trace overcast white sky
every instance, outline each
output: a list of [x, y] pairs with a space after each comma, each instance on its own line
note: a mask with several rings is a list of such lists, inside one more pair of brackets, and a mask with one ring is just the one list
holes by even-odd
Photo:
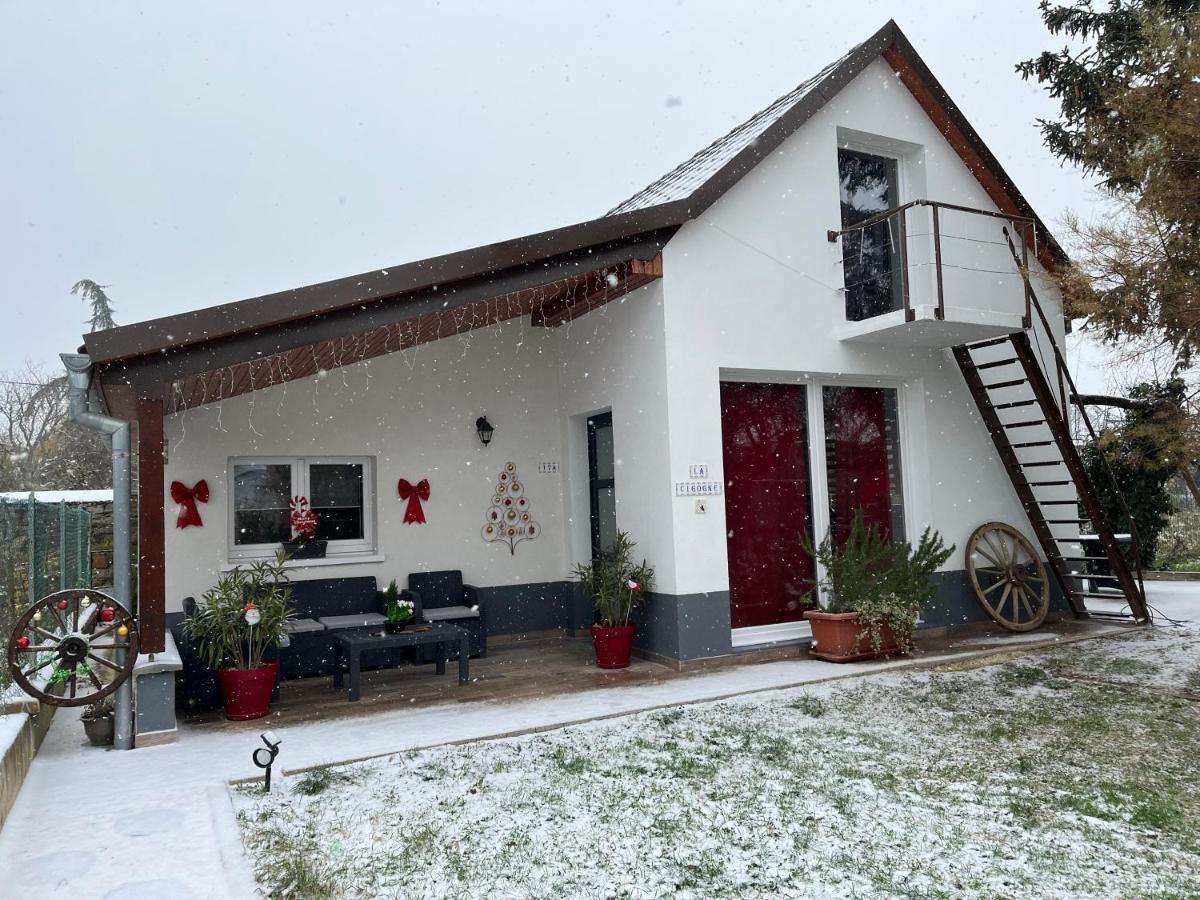
[[68, 291], [80, 277], [109, 284], [120, 324], [248, 297], [585, 220], [601, 213], [800, 82], [894, 17], [1042, 216], [1052, 224], [1066, 207], [1085, 210], [1095, 201], [1087, 181], [1045, 153], [1034, 120], [1057, 110], [1041, 91], [1014, 75], [1014, 63], [1052, 45], [1032, 0], [769, 2], [714, 0], [440, 3], [51, 3], [0, 1], [0, 298], [6, 321], [0, 332], [0, 370], [29, 360], [56, 365], [56, 353], [76, 347], [87, 310]]

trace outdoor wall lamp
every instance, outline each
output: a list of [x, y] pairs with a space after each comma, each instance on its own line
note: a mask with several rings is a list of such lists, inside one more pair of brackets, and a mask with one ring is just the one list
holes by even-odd
[[490, 424], [485, 416], [480, 416], [475, 423], [478, 436], [481, 442], [484, 447], [488, 446], [492, 439], [494, 431], [494, 427]]
[[272, 765], [279, 751], [280, 740], [270, 730], [259, 735], [265, 746], [255, 749], [252, 754], [253, 763], [258, 767], [264, 769], [264, 793], [269, 793], [271, 782]]

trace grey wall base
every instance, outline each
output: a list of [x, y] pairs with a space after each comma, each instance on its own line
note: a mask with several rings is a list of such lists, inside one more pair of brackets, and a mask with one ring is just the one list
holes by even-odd
[[140, 654], [134, 668], [134, 747], [143, 747], [175, 742], [177, 735], [175, 701], [176, 673], [181, 670], [182, 665], [172, 634], [167, 630], [165, 652], [153, 654]]
[[684, 595], [651, 593], [638, 615], [639, 623], [634, 645], [637, 649], [654, 656], [683, 661], [726, 655], [732, 653], [729, 591], [715, 591]]

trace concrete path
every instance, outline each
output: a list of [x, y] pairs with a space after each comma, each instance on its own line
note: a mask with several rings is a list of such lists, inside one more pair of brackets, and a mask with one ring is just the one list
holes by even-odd
[[[255, 890], [240, 844], [224, 784], [231, 779], [258, 775], [249, 758], [256, 744], [255, 732], [216, 733], [195, 727], [182, 727], [178, 744], [129, 752], [101, 751], [87, 746], [73, 710], [59, 711], [0, 837], [0, 895], [38, 900], [53, 897], [128, 899], [251, 898]], [[843, 666], [804, 659], [725, 668], [657, 685], [610, 688], [516, 703], [455, 703], [276, 730], [283, 743], [278, 765], [288, 770], [439, 744], [548, 728], [667, 705], [705, 701], [740, 694], [993, 654], [1000, 650], [1032, 650], [1055, 642], [1116, 632], [1120, 627], [1095, 627], [1083, 632], [1072, 622], [1029, 634], [997, 639], [968, 638], [946, 643], [944, 649], [909, 660]], [[1178, 619], [1200, 618], [1200, 584], [1155, 583], [1148, 585], [1151, 601], [1163, 614]]]

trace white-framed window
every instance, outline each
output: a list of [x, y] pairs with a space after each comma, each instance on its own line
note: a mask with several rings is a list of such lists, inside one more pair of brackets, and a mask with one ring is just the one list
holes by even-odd
[[228, 549], [230, 560], [272, 556], [284, 542], [291, 539], [290, 502], [294, 496], [307, 497], [318, 518], [315, 538], [329, 541], [326, 556], [373, 553], [375, 549], [375, 500], [373, 459], [369, 457], [236, 457], [229, 460], [228, 483], [230, 487]]

